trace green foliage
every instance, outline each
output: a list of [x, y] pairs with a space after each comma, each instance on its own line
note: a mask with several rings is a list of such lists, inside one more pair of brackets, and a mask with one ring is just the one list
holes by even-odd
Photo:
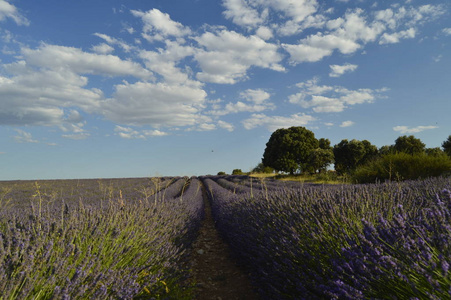
[[298, 170], [302, 171], [306, 170], [310, 167], [310, 156], [313, 150], [319, 147], [319, 142], [315, 137], [313, 132], [303, 127], [291, 127], [287, 129], [279, 129], [272, 133], [271, 137], [267, 143], [262, 162], [266, 166], [273, 168], [278, 171], [288, 172], [293, 175]]
[[274, 171], [274, 169], [270, 167], [265, 166], [263, 163], [259, 163], [255, 168], [253, 168], [251, 172], [254, 173], [273, 173]]
[[226, 175], [226, 173], [222, 171], [221, 171], [216, 174], [220, 176], [222, 175]]
[[332, 149], [326, 149], [318, 148], [314, 150], [313, 150], [310, 157], [311, 173], [315, 173], [318, 169], [319, 172], [325, 172], [327, 168], [334, 160], [334, 154]]
[[354, 139], [350, 141], [344, 139], [338, 144], [334, 146], [333, 151], [335, 159], [335, 169], [339, 174], [350, 173], [355, 170], [358, 166], [363, 164], [370, 160], [378, 154], [378, 150], [376, 146], [372, 145], [369, 141], [365, 140], [361, 141]]
[[420, 139], [416, 138], [412, 135], [410, 136], [401, 136], [396, 139], [393, 148], [396, 152], [402, 152], [410, 154], [422, 153], [425, 152], [425, 145]]
[[364, 183], [389, 180], [402, 180], [423, 178], [439, 176], [446, 173], [451, 172], [451, 158], [443, 155], [436, 156], [434, 155], [428, 155], [424, 153], [420, 153], [412, 155], [400, 152], [400, 153], [387, 154], [371, 161], [357, 168], [353, 175], [353, 179], [359, 183]]
[[242, 175], [245, 173], [240, 169], [235, 169], [232, 171], [232, 175]]
[[426, 154], [432, 156], [439, 156], [446, 155], [446, 154], [441, 148], [437, 147], [433, 148], [426, 148], [425, 151]]
[[442, 143], [442, 147], [444, 151], [447, 155], [451, 157], [451, 135], [450, 135], [447, 140]]

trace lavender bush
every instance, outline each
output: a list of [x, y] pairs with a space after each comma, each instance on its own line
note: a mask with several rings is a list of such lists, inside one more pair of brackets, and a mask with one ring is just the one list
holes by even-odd
[[451, 182], [449, 178], [442, 178], [408, 182], [365, 185], [315, 186], [305, 185], [301, 188], [272, 188], [267, 192], [235, 194], [207, 178], [203, 178], [210, 199], [218, 229], [227, 241], [240, 261], [250, 269], [254, 281], [264, 299], [450, 299], [450, 285], [448, 270], [450, 261], [449, 250], [451, 201], [449, 197]]
[[[155, 196], [161, 189], [151, 182], [146, 182], [146, 186], [123, 186], [117, 190], [112, 190], [99, 183], [99, 189], [95, 189], [96, 182], [84, 183], [97, 193], [93, 196], [90, 191], [85, 193], [78, 187], [79, 195], [83, 195], [86, 200], [71, 201], [49, 196], [49, 191], [58, 191], [58, 183], [43, 183], [53, 185], [53, 190], [36, 185], [31, 209], [30, 199], [16, 198], [18, 194], [13, 189], [3, 195], [3, 199], [13, 199], [3, 212], [2, 200], [0, 224], [0, 283], [1, 299], [123, 299], [142, 298], [167, 299], [172, 298], [191, 299], [190, 288], [184, 283], [188, 273], [186, 262], [190, 244], [198, 229], [203, 213], [203, 204], [199, 181], [194, 178], [190, 180], [183, 178], [166, 187], [167, 194], [176, 198], [150, 197], [143, 197], [142, 189], [152, 190]], [[113, 191], [105, 198], [108, 190]], [[68, 184], [62, 181], [62, 185]]]

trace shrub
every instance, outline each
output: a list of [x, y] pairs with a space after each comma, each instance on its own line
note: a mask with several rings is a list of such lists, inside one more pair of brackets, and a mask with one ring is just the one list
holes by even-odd
[[357, 168], [353, 175], [353, 180], [359, 183], [364, 183], [389, 180], [402, 180], [435, 177], [451, 172], [451, 158], [444, 156], [434, 156], [423, 153], [411, 155], [406, 153], [394, 153], [392, 154], [388, 154], [373, 160], [364, 165]]
[[235, 169], [232, 171], [232, 175], [243, 175], [244, 174], [242, 170], [240, 169]]

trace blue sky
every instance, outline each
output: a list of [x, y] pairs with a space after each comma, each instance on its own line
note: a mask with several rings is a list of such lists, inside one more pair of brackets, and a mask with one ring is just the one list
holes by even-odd
[[247, 172], [259, 163], [271, 133], [279, 127], [304, 126], [314, 132], [316, 137], [330, 139], [333, 145], [344, 139], [366, 139], [377, 146], [390, 145], [401, 135], [414, 135], [430, 147], [440, 147], [451, 133], [451, 5], [448, 0], [434, 1], [284, 0], [248, 0], [122, 1], [0, 0], [0, 180], [25, 179], [130, 177], [215, 174], [220, 171], [230, 172], [237, 167]]

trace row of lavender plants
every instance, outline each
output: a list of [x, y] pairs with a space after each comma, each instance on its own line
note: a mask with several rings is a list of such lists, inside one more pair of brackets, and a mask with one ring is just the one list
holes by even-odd
[[449, 267], [451, 256], [451, 178], [439, 178], [408, 182], [365, 185], [326, 185], [322, 186], [304, 185], [300, 188], [293, 188], [272, 186], [269, 190], [250, 190], [237, 193], [231, 187], [235, 184], [230, 179], [228, 184], [216, 178], [202, 178], [212, 205], [212, 212], [219, 231], [229, 244], [237, 258], [250, 270], [252, 279], [263, 299], [451, 299], [451, 279]]
[[38, 183], [22, 182], [0, 183], [0, 299], [190, 299], [193, 293], [188, 280], [188, 257], [190, 245], [198, 230], [204, 211], [200, 180], [194, 178], [165, 178], [161, 179], [66, 181], [46, 181]]

